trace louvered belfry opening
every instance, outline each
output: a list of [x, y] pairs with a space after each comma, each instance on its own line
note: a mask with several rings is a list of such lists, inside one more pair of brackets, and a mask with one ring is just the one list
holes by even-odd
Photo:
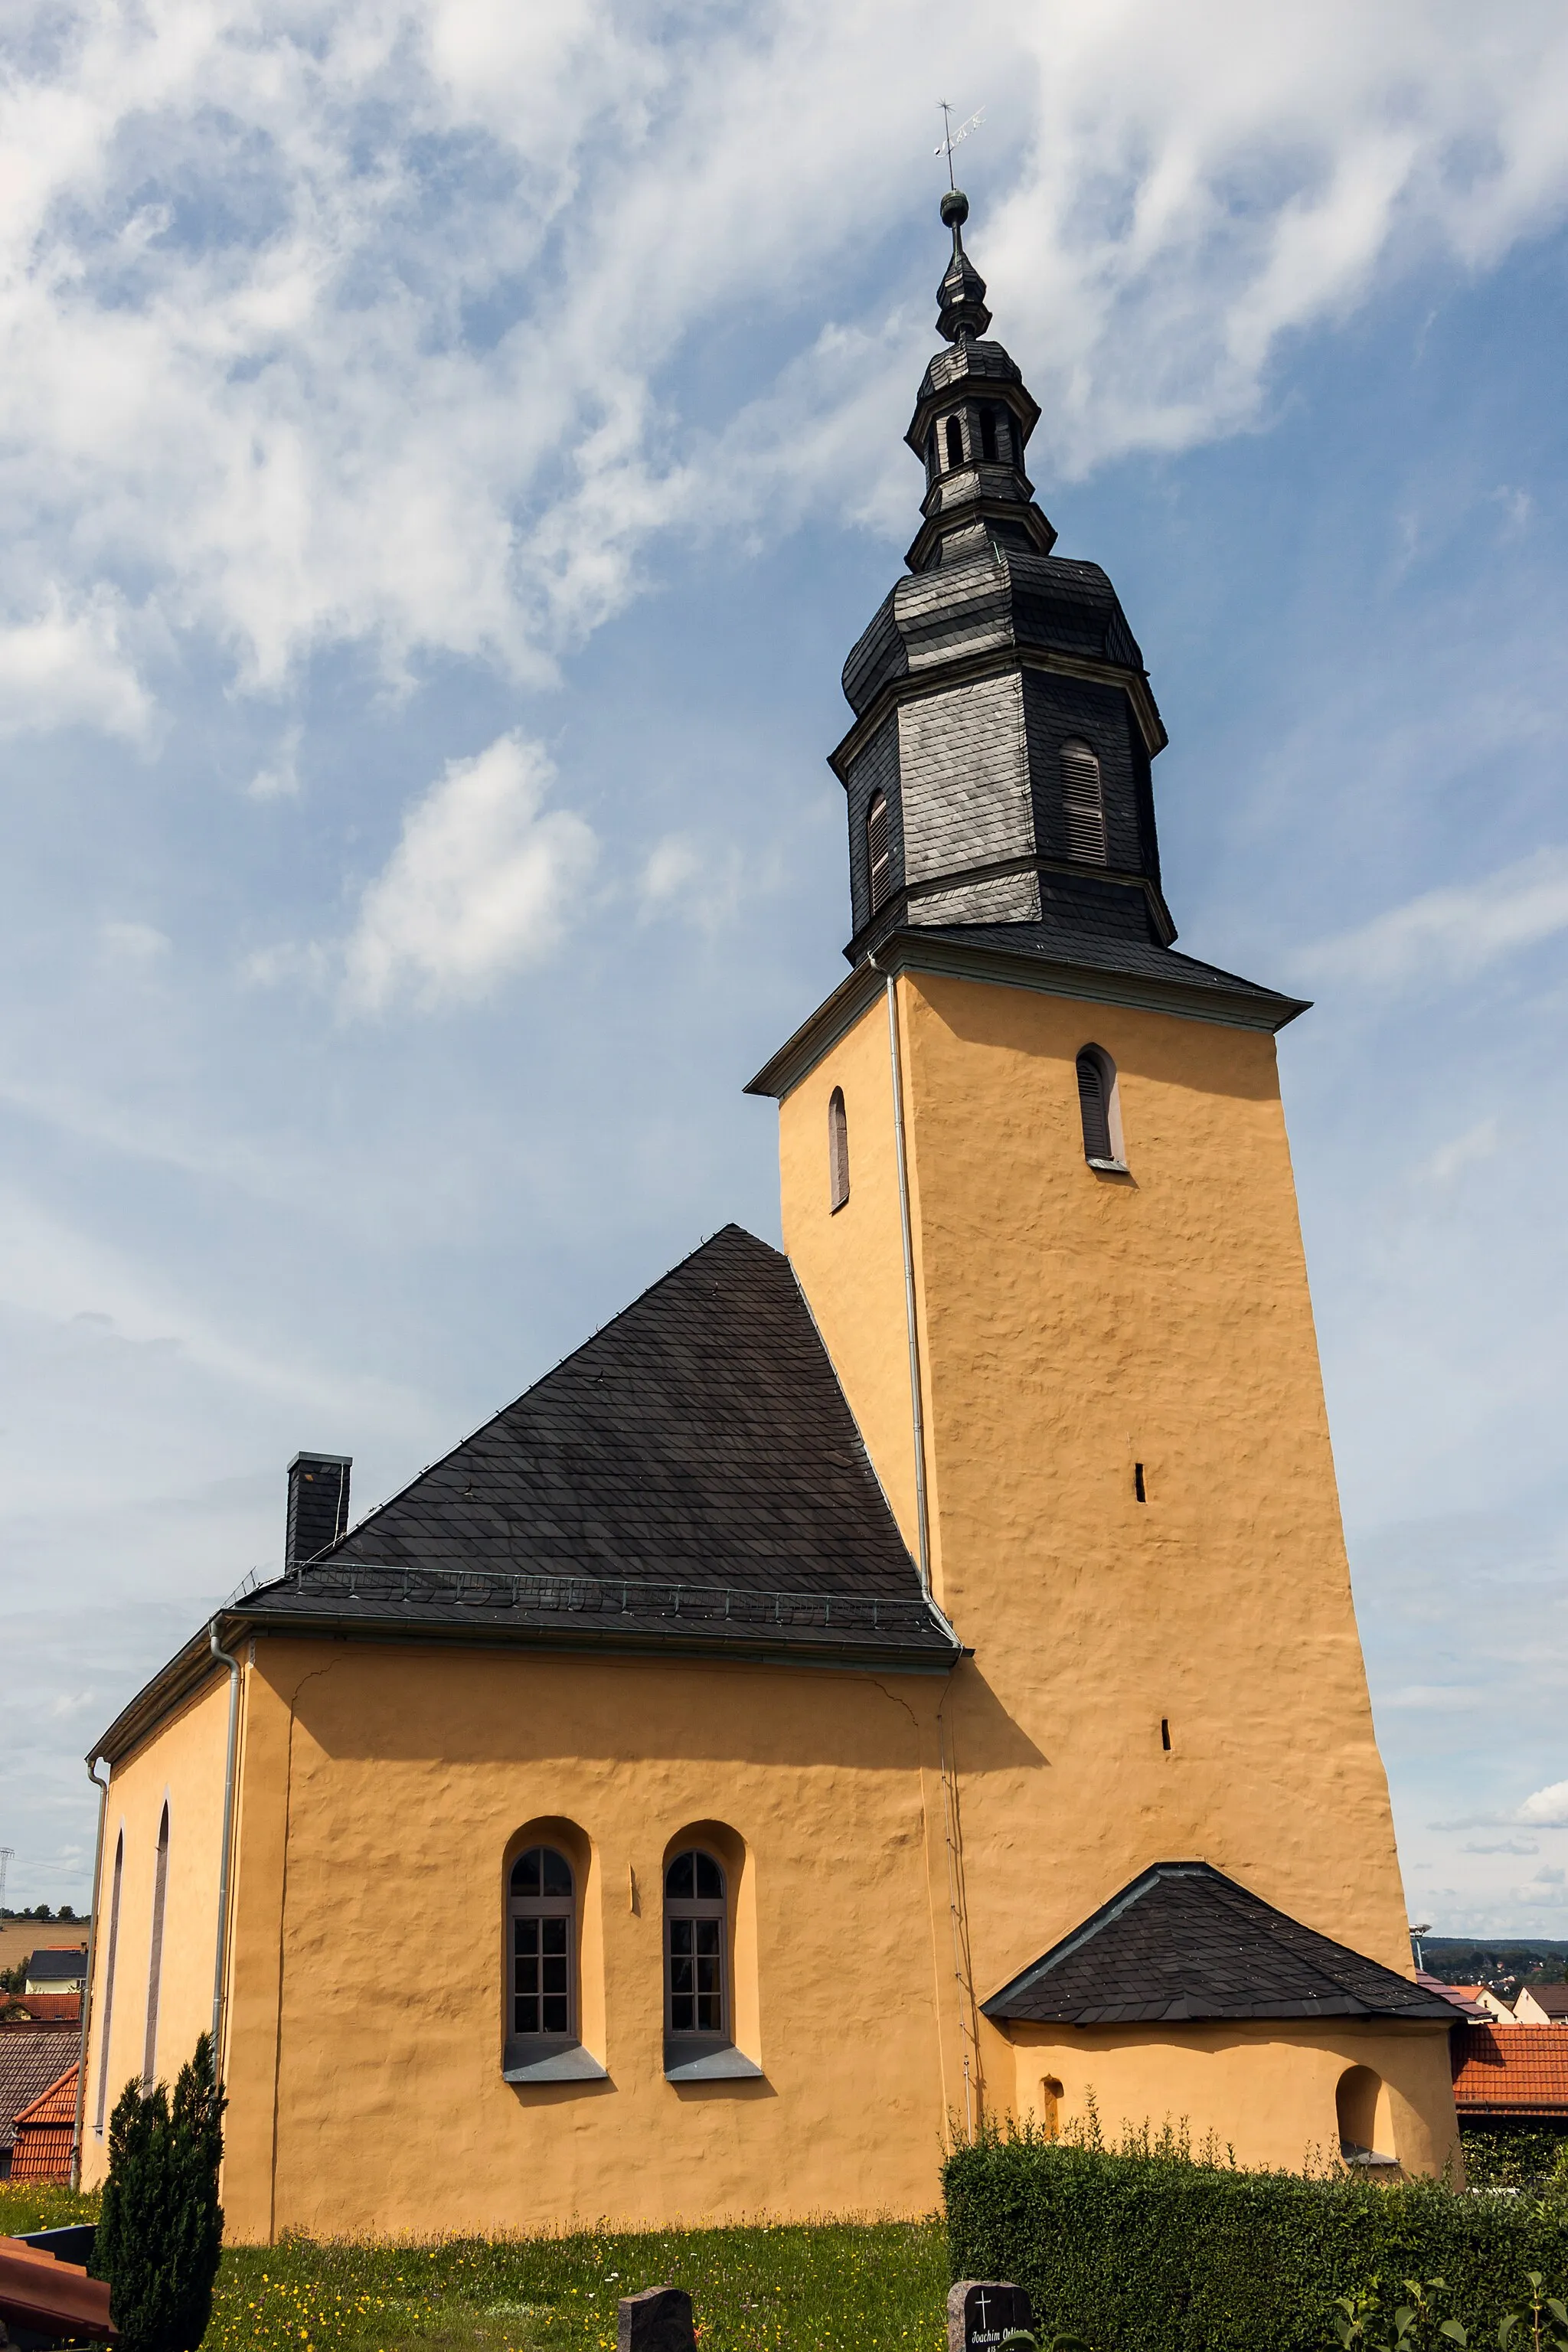
[[1107, 861], [1107, 845], [1100, 761], [1087, 743], [1071, 741], [1062, 746], [1060, 757], [1063, 804], [1068, 855], [1075, 859], [1104, 865]]
[[1111, 1161], [1112, 1158], [1110, 1116], [1110, 1088], [1104, 1060], [1094, 1048], [1085, 1048], [1077, 1057], [1077, 1075], [1086, 1160]]
[[945, 437], [947, 467], [951, 470], [958, 470], [964, 464], [961, 426], [957, 415], [946, 419]]
[[890, 840], [888, 803], [879, 791], [873, 797], [865, 818], [869, 880], [870, 910], [875, 913], [889, 896], [891, 879]]

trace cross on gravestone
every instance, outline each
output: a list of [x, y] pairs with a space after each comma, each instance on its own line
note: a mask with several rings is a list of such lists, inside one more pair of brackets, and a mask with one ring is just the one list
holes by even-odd
[[949, 2352], [991, 2352], [1011, 2330], [1033, 2328], [1032, 2306], [1027, 2293], [1015, 2283], [967, 2280], [958, 2282], [950, 2290], [947, 2305]]
[[617, 2352], [696, 2352], [691, 2297], [686, 2291], [671, 2286], [651, 2288], [619, 2300], [617, 2310]]

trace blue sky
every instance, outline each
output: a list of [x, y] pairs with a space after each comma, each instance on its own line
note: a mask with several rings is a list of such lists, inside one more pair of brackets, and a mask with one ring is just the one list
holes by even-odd
[[823, 759], [845, 724], [837, 670], [913, 534], [920, 475], [900, 439], [934, 331], [938, 96], [987, 114], [960, 154], [999, 333], [1043, 405], [1030, 467], [1064, 551], [1107, 565], [1143, 646], [1173, 740], [1155, 771], [1168, 890], [1186, 948], [1318, 1001], [1280, 1045], [1361, 1619], [1414, 1915], [1447, 1927], [1568, 1934], [1563, 1465], [1568, 848], [1559, 711], [1568, 584], [1563, 377], [1568, 301], [1568, 31], [1557, 8], [1162, 6], [1142, 0], [963, 12], [931, 7], [261, 5], [182, 4], [19, 17], [0, 108], [0, 1843], [16, 1847], [9, 1901], [84, 1899], [93, 1821], [82, 1748], [216, 1597], [280, 1556], [284, 1463], [301, 1445], [353, 1453], [357, 1505], [394, 1488], [727, 1218], [776, 1234], [773, 1118], [739, 1086], [837, 977], [847, 918], [841, 801]]

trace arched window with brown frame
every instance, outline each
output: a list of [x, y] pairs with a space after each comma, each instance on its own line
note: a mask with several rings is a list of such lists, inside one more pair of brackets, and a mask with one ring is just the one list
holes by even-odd
[[1059, 761], [1066, 838], [1068, 856], [1073, 859], [1104, 865], [1108, 855], [1100, 762], [1089, 744], [1075, 740], [1063, 744]]
[[581, 2046], [582, 1864], [559, 1843], [541, 1838], [516, 1853], [506, 1879], [506, 2007], [503, 2073], [506, 2080], [520, 2084], [604, 2077], [604, 2067]]
[[728, 2038], [728, 1949], [725, 1871], [713, 1854], [694, 1847], [677, 1855], [667, 1867], [665, 1882], [667, 2031], [676, 2042], [683, 2037]]
[[828, 1108], [828, 1140], [830, 1192], [830, 1212], [836, 1213], [847, 1203], [849, 1197], [849, 1166], [847, 1115], [842, 1087], [836, 1087], [830, 1095]]

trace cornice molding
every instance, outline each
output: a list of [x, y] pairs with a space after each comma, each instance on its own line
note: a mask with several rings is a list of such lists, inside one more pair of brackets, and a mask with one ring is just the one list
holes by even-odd
[[1274, 1034], [1310, 1008], [1309, 1003], [1269, 991], [1208, 985], [1174, 974], [1163, 978], [1053, 960], [1023, 950], [962, 945], [903, 929], [878, 945], [876, 964], [863, 963], [844, 981], [744, 1087], [744, 1093], [784, 1100], [873, 1004], [888, 976], [909, 972], [962, 979], [1083, 1001], [1162, 1013], [1226, 1026]]

